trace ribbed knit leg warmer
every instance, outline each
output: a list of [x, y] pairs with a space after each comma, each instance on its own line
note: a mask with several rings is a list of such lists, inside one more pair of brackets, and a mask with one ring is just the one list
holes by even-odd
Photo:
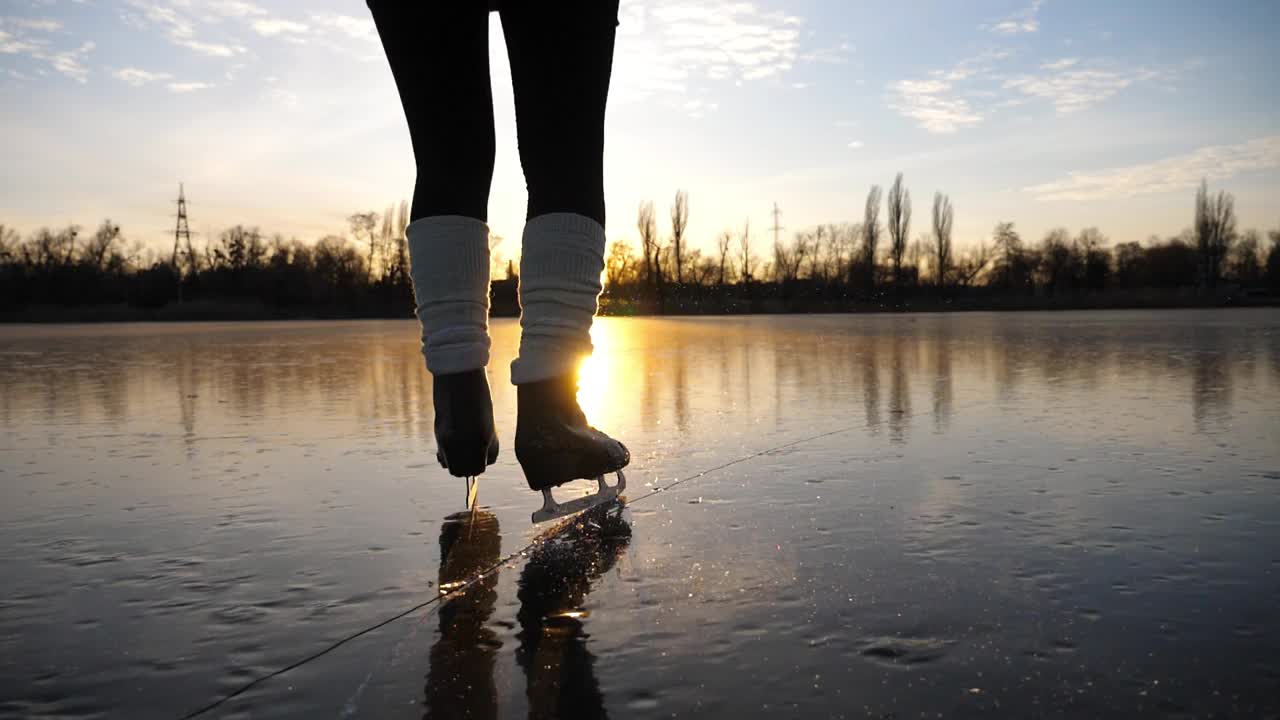
[[511, 364], [512, 383], [519, 385], [557, 377], [575, 371], [580, 360], [591, 353], [590, 329], [602, 288], [601, 275], [604, 268], [605, 235], [603, 227], [593, 219], [573, 213], [549, 213], [528, 220], [523, 235], [519, 285], [522, 333], [518, 358]]
[[489, 309], [490, 281], [490, 259], [487, 224], [466, 216], [449, 215], [425, 217], [411, 223], [406, 231], [410, 260], [410, 271], [416, 302], [416, 312], [422, 328], [422, 349], [428, 370], [437, 375], [457, 373], [486, 367], [489, 359], [490, 342], [487, 325]]

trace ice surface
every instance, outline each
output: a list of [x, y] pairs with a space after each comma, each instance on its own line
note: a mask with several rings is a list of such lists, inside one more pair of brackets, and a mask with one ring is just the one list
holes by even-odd
[[[593, 423], [629, 444], [628, 506], [552, 532], [528, 522], [541, 497], [527, 489], [511, 452], [515, 395], [506, 370], [517, 346], [517, 325], [495, 321], [492, 378], [503, 454], [480, 481], [478, 513], [463, 512], [464, 486], [435, 465], [429, 392], [413, 322], [0, 327], [0, 717], [175, 717], [368, 625], [473, 579], [466, 592], [354, 641], [219, 708], [211, 717], [293, 717], [552, 716], [569, 712], [635, 717], [967, 715], [990, 711], [1007, 716], [1263, 715], [1280, 711], [1280, 669], [1273, 635], [1280, 578], [1280, 314], [1270, 310], [601, 320], [595, 356], [584, 369], [580, 399]], [[515, 552], [511, 560], [476, 580], [475, 574]]]

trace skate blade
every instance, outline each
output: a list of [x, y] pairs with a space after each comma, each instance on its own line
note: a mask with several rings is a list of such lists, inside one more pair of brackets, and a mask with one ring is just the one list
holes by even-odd
[[466, 479], [466, 507], [469, 512], [475, 509], [478, 495], [478, 476], [468, 476]]
[[625, 476], [622, 471], [616, 471], [617, 483], [611, 487], [606, 483], [603, 475], [596, 478], [598, 489], [596, 493], [560, 503], [555, 501], [549, 488], [543, 490], [544, 506], [532, 514], [531, 518], [533, 525], [561, 518], [587, 510], [612, 501], [618, 498], [626, 485]]

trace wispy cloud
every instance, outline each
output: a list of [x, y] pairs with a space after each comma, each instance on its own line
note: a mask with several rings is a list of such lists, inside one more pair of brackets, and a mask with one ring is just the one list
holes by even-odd
[[1180, 191], [1193, 187], [1203, 179], [1224, 180], [1246, 172], [1280, 168], [1280, 135], [1272, 135], [1237, 144], [1202, 147], [1192, 152], [1148, 163], [1114, 168], [1091, 173], [1071, 172], [1062, 180], [1028, 187], [1024, 190], [1042, 200], [1084, 201]]
[[377, 40], [376, 28], [372, 20], [367, 17], [359, 17], [333, 13], [314, 14], [310, 18], [312, 23], [322, 28], [338, 32], [358, 40]]
[[273, 37], [279, 35], [296, 35], [308, 33], [309, 28], [306, 24], [277, 18], [264, 18], [251, 21], [251, 27], [257, 33], [265, 37]]
[[0, 29], [0, 54], [29, 54], [40, 49], [42, 43], [37, 42], [27, 38], [17, 36]]
[[133, 67], [127, 67], [115, 70], [112, 74], [114, 77], [132, 86], [137, 87], [153, 82], [170, 79], [172, 77], [169, 73], [153, 72]]
[[918, 127], [933, 133], [953, 133], [963, 128], [977, 125], [983, 122], [984, 116], [973, 108], [968, 97], [958, 88], [958, 84], [989, 72], [994, 62], [1008, 57], [1005, 51], [991, 50], [961, 61], [951, 68], [931, 70], [924, 79], [900, 80], [890, 85], [889, 107], [902, 115], [915, 121]]
[[864, 142], [859, 140], [855, 140], [848, 143], [847, 146], [850, 149], [860, 149], [864, 147]]
[[167, 84], [167, 88], [172, 92], [181, 94], [188, 93], [211, 88], [213, 85], [202, 82], [176, 82]]
[[1040, 28], [1038, 16], [1044, 0], [1033, 0], [1028, 6], [1010, 15], [995, 22], [982, 26], [982, 28], [991, 32], [1002, 35], [1014, 35], [1034, 33], [1038, 32]]
[[82, 83], [86, 82], [89, 72], [82, 62], [83, 58], [97, 46], [92, 41], [84, 43], [77, 49], [53, 53], [36, 52], [32, 56], [46, 61], [58, 72], [67, 77]]
[[1003, 88], [1050, 101], [1060, 115], [1076, 112], [1105, 101], [1133, 84], [1159, 77], [1159, 73], [1145, 68], [1127, 69], [1111, 69], [1100, 67], [1080, 67], [1079, 60], [1068, 58], [1041, 66], [1043, 72], [1032, 74], [1023, 74], [1010, 77], [1003, 82]]
[[0, 19], [1, 24], [16, 31], [0, 30], [0, 54], [13, 55], [26, 55], [34, 60], [46, 63], [61, 75], [81, 83], [86, 82], [90, 72], [83, 62], [85, 58], [96, 46], [94, 42], [85, 42], [75, 48], [60, 50], [51, 49], [50, 39], [38, 34], [56, 32], [63, 26], [56, 20], [28, 20], [7, 17]]
[[[622, 12], [615, 76], [621, 77], [619, 101], [625, 102], [657, 97], [676, 107], [685, 105], [683, 96], [715, 83], [742, 84], [781, 77], [802, 63], [842, 63], [853, 48], [847, 43], [809, 49], [802, 47], [803, 18], [781, 11], [765, 10], [746, 2], [695, 2], [691, 0], [653, 0], [626, 4]], [[698, 114], [706, 108], [700, 108], [690, 114]]]
[[61, 21], [55, 19], [45, 18], [1, 17], [0, 20], [0, 25], [40, 32], [56, 32], [62, 29], [63, 25]]
[[196, 38], [196, 17], [201, 11], [223, 17], [244, 18], [265, 13], [261, 9], [248, 3], [231, 1], [213, 2], [195, 7], [189, 0], [180, 0], [168, 5], [148, 0], [128, 0], [128, 5], [136, 10], [139, 15], [129, 16], [136, 24], [145, 25], [149, 24], [160, 29], [161, 33], [173, 44], [201, 54], [213, 57], [232, 57], [247, 51], [244, 47], [235, 43], [209, 41]]

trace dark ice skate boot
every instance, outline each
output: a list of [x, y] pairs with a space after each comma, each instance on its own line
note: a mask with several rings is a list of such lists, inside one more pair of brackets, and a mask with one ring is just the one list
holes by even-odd
[[499, 449], [494, 423], [492, 401], [486, 374], [484, 368], [460, 373], [433, 376], [434, 432], [438, 447], [436, 456], [439, 464], [454, 476], [467, 478], [467, 507], [472, 508], [476, 502], [477, 476], [496, 461]]
[[[568, 375], [518, 386], [518, 414], [515, 441], [515, 453], [531, 489], [542, 492], [545, 505], [531, 516], [534, 524], [579, 512], [615, 499], [626, 486], [622, 470], [630, 461], [629, 451], [623, 444], [590, 426], [576, 400], [576, 375]], [[577, 479], [595, 479], [598, 484], [597, 493], [558, 504], [550, 493], [552, 488]], [[616, 473], [619, 482], [610, 487], [603, 478], [606, 473]]]

